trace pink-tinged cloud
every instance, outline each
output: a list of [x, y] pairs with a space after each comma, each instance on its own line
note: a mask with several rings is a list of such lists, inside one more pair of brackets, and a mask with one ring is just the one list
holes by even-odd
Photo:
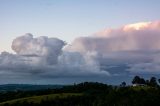
[[127, 51], [146, 50], [148, 51], [153, 50], [160, 50], [160, 21], [157, 21], [153, 22], [144, 22], [133, 24], [126, 25], [116, 29], [108, 29], [95, 33], [93, 36], [83, 37], [76, 38], [71, 44], [70, 46], [66, 47], [66, 50], [72, 51], [85, 52], [97, 52], [103, 54], [107, 54], [107, 52]]

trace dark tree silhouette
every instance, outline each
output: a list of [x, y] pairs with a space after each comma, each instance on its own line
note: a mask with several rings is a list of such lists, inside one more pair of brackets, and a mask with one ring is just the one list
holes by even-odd
[[160, 79], [158, 79], [159, 85], [160, 83]]
[[150, 81], [148, 80], [144, 81], [147, 83], [145, 84], [149, 86], [150, 85]]
[[132, 81], [132, 84], [140, 84], [140, 82], [141, 78], [139, 76], [135, 76]]
[[146, 84], [146, 81], [142, 78], [140, 78], [140, 84]]
[[135, 76], [132, 81], [132, 84], [146, 84], [146, 81], [144, 80], [145, 79], [138, 76]]
[[150, 82], [150, 86], [155, 87], [158, 85], [155, 77], [151, 77]]
[[122, 82], [120, 85], [121, 87], [125, 87], [126, 86], [126, 82]]

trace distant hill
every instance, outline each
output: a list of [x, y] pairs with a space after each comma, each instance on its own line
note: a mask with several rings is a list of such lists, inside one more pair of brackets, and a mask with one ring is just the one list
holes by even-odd
[[38, 90], [53, 89], [61, 88], [64, 86], [62, 85], [39, 85], [25, 84], [3, 84], [5, 85], [0, 85], [0, 92], [13, 91], [19, 91], [17, 90], [23, 91], [27, 91]]

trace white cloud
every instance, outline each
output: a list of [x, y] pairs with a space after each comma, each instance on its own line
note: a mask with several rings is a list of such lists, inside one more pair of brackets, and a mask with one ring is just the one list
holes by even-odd
[[5, 76], [9, 78], [8, 76], [12, 75], [14, 79], [44, 79], [64, 78], [77, 77], [84, 77], [103, 76], [107, 76], [110, 74], [106, 71], [100, 70], [98, 62], [92, 57], [97, 54], [93, 53], [89, 53], [85, 55], [78, 52], [73, 52], [63, 51], [63, 47], [65, 44], [65, 42], [56, 38], [52, 38], [44, 37], [33, 38], [33, 34], [25, 34], [25, 35], [18, 37], [14, 40], [13, 39], [12, 48], [16, 53], [17, 54], [11, 54], [7, 52], [2, 52], [0, 56], [0, 76]]
[[144, 50], [160, 50], [160, 23], [158, 20], [157, 22], [141, 23], [133, 24], [124, 26], [120, 28], [116, 29], [108, 29], [97, 33], [93, 36], [85, 37], [80, 37], [75, 39], [71, 44], [71, 46], [68, 46], [66, 49], [70, 51], [77, 51], [82, 52], [95, 51], [103, 54], [107, 54], [108, 52], [125, 51]]
[[159, 57], [160, 49], [160, 20], [155, 22], [145, 22], [134, 24], [126, 25], [116, 29], [109, 29], [96, 33], [92, 36], [76, 38], [70, 45], [66, 45], [64, 41], [56, 38], [40, 37], [34, 38], [33, 35], [28, 33], [13, 40], [12, 47], [16, 54], [13, 54], [6, 52], [1, 53], [0, 58], [0, 78], [6, 79], [24, 79], [31, 79], [29, 80], [38, 79], [43, 80], [48, 79], [65, 78], [74, 80], [73, 79], [77, 78], [82, 79], [88, 78], [89, 79], [108, 78], [112, 79], [112, 81], [120, 80], [131, 75], [136, 74], [160, 74], [160, 61]]
[[160, 67], [157, 66], [160, 64], [154, 61], [155, 57], [159, 59], [160, 43], [160, 21], [156, 21], [154, 22], [144, 22], [133, 24], [126, 25], [116, 29], [109, 29], [98, 32], [93, 35], [94, 36], [82, 37], [76, 38], [69, 46], [64, 49], [70, 51], [82, 52], [80, 53], [96, 52], [102, 56], [100, 57], [98, 61], [102, 64], [104, 64], [100, 67], [106, 67], [105, 65], [112, 64], [113, 66], [119, 64], [128, 64], [127, 66], [128, 68], [125, 70], [118, 70], [121, 71], [126, 71], [137, 74], [140, 73], [155, 73], [160, 72]]
[[36, 38], [33, 38], [33, 35], [28, 33], [28, 34], [25, 35], [17, 38], [14, 41], [13, 39], [12, 48], [18, 55], [24, 55], [29, 56], [33, 55], [37, 56], [40, 61], [46, 61], [48, 65], [49, 64], [53, 64], [57, 63], [57, 59], [60, 54], [61, 54], [63, 46], [65, 45], [65, 42], [56, 38], [49, 38], [44, 36]]

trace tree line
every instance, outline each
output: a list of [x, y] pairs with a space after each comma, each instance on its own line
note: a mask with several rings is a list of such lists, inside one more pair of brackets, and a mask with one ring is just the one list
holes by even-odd
[[[46, 98], [42, 99], [39, 103], [27, 101], [28, 100], [18, 101], [17, 102], [10, 104], [11, 103], [7, 103], [0, 105], [1, 106], [160, 106], [160, 101], [159, 103], [160, 97], [160, 87], [158, 82], [160, 81], [160, 80], [155, 78], [156, 77], [151, 77], [148, 81], [143, 78], [138, 76], [135, 76], [132, 81], [132, 84], [138, 84], [136, 85], [140, 87], [128, 86], [114, 86], [96, 82], [85, 82], [68, 86], [58, 89], [50, 89], [42, 91], [34, 91], [36, 92], [30, 91], [26, 91], [20, 92], [22, 91], [14, 92], [16, 93], [11, 92], [7, 94], [6, 98], [10, 97], [14, 98], [31, 97], [37, 95], [55, 94], [56, 92], [57, 94], [64, 93], [80, 93], [83, 95], [79, 96], [70, 96], [63, 98], [55, 97], [57, 98], [52, 99]], [[1, 95], [0, 93], [0, 98], [5, 98], [5, 94]], [[143, 85], [145, 86], [141, 86], [141, 84]]]
[[[149, 79], [145, 80], [143, 77], [137, 76], [135, 76], [132, 81], [132, 84], [136, 86], [147, 86], [154, 87], [158, 87], [160, 83], [160, 79], [155, 78], [157, 77], [152, 77], [148, 80]], [[125, 87], [126, 86], [126, 82], [122, 82], [120, 85], [120, 86]]]

